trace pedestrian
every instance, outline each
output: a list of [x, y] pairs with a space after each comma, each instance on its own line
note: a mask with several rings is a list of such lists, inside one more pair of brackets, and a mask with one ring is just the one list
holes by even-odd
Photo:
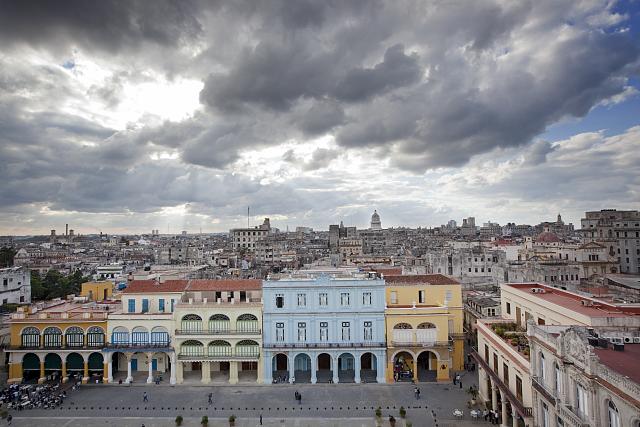
[[482, 415], [485, 421], [487, 421], [489, 412], [486, 408], [485, 411], [484, 409]]
[[260, 414], [259, 420], [259, 424], [262, 425], [263, 425], [263, 423], [262, 414]]
[[462, 389], [463, 388], [463, 384], [462, 381], [459, 381], [459, 388]]
[[148, 402], [148, 396], [146, 392], [144, 392], [143, 395], [143, 402]]
[[416, 389], [417, 399], [421, 398], [420, 397], [420, 394], [421, 392], [419, 388], [417, 386]]
[[298, 403], [301, 404], [301, 398], [302, 400], [301, 394], [302, 393], [298, 393]]
[[7, 420], [9, 427], [12, 423], [12, 415], [10, 414], [8, 414], [6, 420], [7, 418]]
[[213, 402], [212, 397], [212, 393], [209, 393], [208, 396], [208, 404], [212, 404]]

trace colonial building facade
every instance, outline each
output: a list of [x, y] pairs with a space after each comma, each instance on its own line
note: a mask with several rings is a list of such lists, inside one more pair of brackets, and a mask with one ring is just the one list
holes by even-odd
[[463, 369], [464, 360], [463, 308], [460, 283], [440, 274], [425, 275], [386, 276], [386, 308], [385, 312], [387, 343], [387, 381], [411, 380], [416, 381], [450, 381], [450, 372]]
[[299, 272], [296, 277], [271, 278], [263, 283], [264, 305], [264, 352], [263, 365], [265, 382], [315, 383], [320, 382], [385, 382], [384, 281], [374, 273]]

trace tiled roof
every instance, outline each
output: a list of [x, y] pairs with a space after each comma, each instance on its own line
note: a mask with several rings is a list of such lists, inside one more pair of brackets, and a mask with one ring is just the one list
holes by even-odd
[[624, 344], [624, 351], [616, 351], [610, 348], [606, 349], [602, 348], [593, 348], [601, 363], [615, 371], [632, 379], [636, 384], [640, 384], [640, 370], [637, 365], [640, 358], [640, 344]]
[[227, 280], [190, 280], [186, 290], [189, 291], [230, 291], [253, 290], [258, 290], [262, 289], [262, 280], [256, 279], [240, 279], [236, 280], [231, 279]]
[[395, 275], [383, 276], [387, 284], [396, 284], [400, 285], [404, 284], [409, 285], [423, 284], [432, 285], [451, 285], [460, 284], [457, 281], [441, 274], [428, 274], [424, 275]]
[[127, 294], [142, 293], [163, 293], [180, 292], [184, 291], [188, 283], [188, 280], [169, 280], [160, 283], [154, 280], [135, 280], [128, 283], [127, 287], [122, 292]]

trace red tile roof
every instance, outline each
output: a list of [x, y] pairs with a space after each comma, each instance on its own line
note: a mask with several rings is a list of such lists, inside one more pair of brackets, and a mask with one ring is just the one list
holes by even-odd
[[441, 274], [428, 274], [424, 275], [394, 275], [384, 276], [385, 282], [389, 284], [404, 285], [402, 284], [409, 285], [423, 284], [432, 285], [451, 285], [460, 284], [457, 281]]
[[154, 280], [135, 280], [128, 283], [127, 288], [123, 289], [123, 293], [131, 294], [136, 293], [162, 293], [181, 292], [185, 290], [188, 282], [187, 280], [168, 280], [161, 283]]
[[258, 279], [240, 279], [236, 280], [230, 279], [225, 280], [190, 280], [186, 290], [189, 291], [231, 291], [254, 290], [258, 290], [262, 289], [262, 280]]
[[602, 348], [593, 348], [601, 363], [615, 371], [632, 379], [636, 384], [640, 384], [640, 369], [638, 369], [638, 361], [640, 361], [640, 344], [624, 344], [624, 351], [615, 351], [610, 348], [606, 349]]

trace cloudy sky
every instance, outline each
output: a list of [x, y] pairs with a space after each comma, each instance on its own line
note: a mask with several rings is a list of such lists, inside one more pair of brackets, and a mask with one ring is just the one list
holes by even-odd
[[246, 224], [246, 206], [251, 206], [253, 225], [267, 215], [281, 229], [303, 225], [326, 229], [331, 222], [365, 227], [376, 208], [385, 226], [433, 226], [474, 215], [477, 221], [532, 223], [554, 219], [557, 213], [578, 224], [584, 210], [640, 208], [640, 2], [587, 0], [475, 1], [276, 0], [231, 2], [78, 0], [56, 1], [0, 1], [0, 234], [37, 234], [68, 224], [78, 232], [221, 231]]

